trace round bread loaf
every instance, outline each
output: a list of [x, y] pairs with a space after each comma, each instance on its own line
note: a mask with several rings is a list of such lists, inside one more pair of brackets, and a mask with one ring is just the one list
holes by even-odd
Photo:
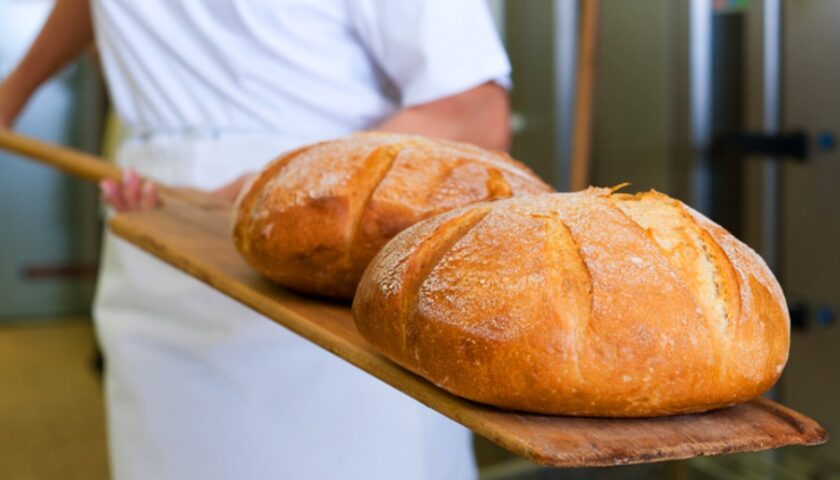
[[383, 248], [364, 274], [353, 304], [353, 316], [360, 333], [384, 355], [456, 395], [504, 408], [550, 414], [616, 417], [643, 417], [698, 412], [748, 401], [769, 389], [781, 374], [789, 351], [789, 320], [785, 301], [777, 281], [758, 255], [726, 231], [679, 201], [655, 192], [634, 195], [612, 194], [610, 190], [591, 188], [580, 193], [539, 195], [465, 207], [424, 221], [402, 232]]
[[336, 140], [315, 144], [284, 154], [270, 164], [244, 188], [235, 208], [234, 239], [237, 248], [252, 267], [273, 281], [299, 291], [340, 298], [351, 298], [365, 267], [382, 246], [401, 230], [423, 219], [457, 207], [517, 195], [553, 191], [525, 166], [502, 153], [492, 152], [469, 145], [414, 136], [378, 133], [360, 133]]

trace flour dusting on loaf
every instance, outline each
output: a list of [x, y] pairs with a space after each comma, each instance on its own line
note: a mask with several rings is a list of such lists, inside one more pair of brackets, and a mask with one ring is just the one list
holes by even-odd
[[596, 188], [572, 194], [545, 194], [465, 207], [420, 223], [400, 234], [384, 247], [364, 274], [352, 308], [359, 332], [386, 356], [457, 395], [504, 408], [554, 414], [626, 417], [664, 415], [704, 411], [754, 399], [773, 385], [786, 362], [789, 338], [787, 311], [777, 283], [759, 256], [728, 233], [678, 201], [653, 191], [630, 196]]
[[234, 241], [239, 251], [252, 267], [273, 281], [298, 291], [339, 298], [351, 298], [367, 264], [385, 243], [405, 228], [423, 219], [466, 205], [524, 195], [553, 191], [525, 166], [504, 154], [464, 144], [415, 136], [371, 132], [358, 134], [301, 148], [280, 156], [252, 180], [237, 202], [233, 224]]

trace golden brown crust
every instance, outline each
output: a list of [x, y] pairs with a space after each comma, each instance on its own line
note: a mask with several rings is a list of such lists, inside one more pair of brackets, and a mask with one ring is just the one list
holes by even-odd
[[282, 156], [267, 167], [252, 181], [237, 203], [233, 227], [235, 244], [251, 266], [272, 280], [299, 291], [341, 298], [351, 298], [366, 266], [380, 248], [397, 233], [416, 222], [442, 212], [474, 203], [519, 195], [548, 192], [552, 190], [526, 167], [504, 154], [457, 143], [420, 137], [372, 132], [359, 134], [302, 148]]
[[789, 337], [787, 313], [778, 285], [759, 257], [732, 236], [676, 200], [654, 192], [634, 196], [614, 195], [603, 188], [571, 194], [547, 194], [467, 207], [424, 221], [400, 234], [376, 256], [361, 283], [352, 308], [359, 331], [384, 354], [456, 395], [505, 408], [553, 414], [626, 417], [664, 415], [702, 411], [749, 400], [767, 390], [776, 381], [786, 360]]

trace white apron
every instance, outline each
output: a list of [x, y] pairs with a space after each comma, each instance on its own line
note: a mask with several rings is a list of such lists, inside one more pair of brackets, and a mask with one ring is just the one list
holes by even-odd
[[[115, 480], [222, 479], [408, 479], [470, 479], [476, 477], [469, 431], [218, 292], [106, 232], [94, 314], [99, 338], [106, 358], [106, 395], [112, 467]], [[223, 185], [244, 172], [257, 169], [279, 153], [311, 139], [291, 139], [262, 135], [176, 134], [129, 141], [122, 148], [117, 162], [161, 183], [211, 189]]]

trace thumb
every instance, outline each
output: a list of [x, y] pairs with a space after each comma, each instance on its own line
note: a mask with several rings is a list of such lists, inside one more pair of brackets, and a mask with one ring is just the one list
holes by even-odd
[[145, 181], [141, 187], [139, 205], [140, 208], [145, 210], [154, 208], [158, 206], [159, 202], [156, 184], [150, 181]]

